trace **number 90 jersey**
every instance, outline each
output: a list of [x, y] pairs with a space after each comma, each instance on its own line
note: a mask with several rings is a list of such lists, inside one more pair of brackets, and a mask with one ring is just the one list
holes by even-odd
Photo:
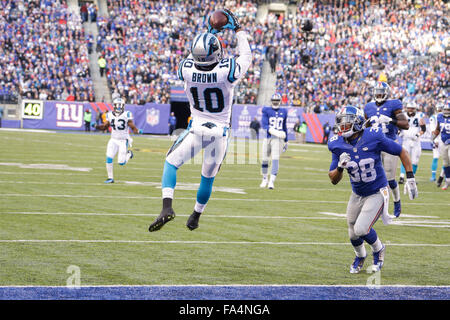
[[129, 111], [125, 111], [120, 114], [121, 115], [117, 115], [112, 111], [111, 111], [107, 113], [106, 118], [109, 122], [112, 129], [111, 134], [111, 138], [117, 139], [120, 140], [124, 140], [128, 138], [129, 136], [129, 132], [128, 121], [133, 120], [133, 116], [131, 112]]
[[352, 187], [353, 192], [360, 196], [365, 197], [377, 193], [382, 188], [387, 186], [387, 179], [382, 165], [381, 156], [381, 152], [383, 151], [393, 155], [400, 155], [402, 148], [399, 144], [385, 136], [380, 128], [366, 128], [358, 138], [352, 141], [347, 142], [342, 136], [336, 135], [331, 138], [328, 144], [328, 148], [332, 153], [332, 162], [330, 166], [330, 171], [336, 169], [338, 165], [340, 155], [344, 152], [350, 154], [351, 160], [347, 165], [347, 169]]

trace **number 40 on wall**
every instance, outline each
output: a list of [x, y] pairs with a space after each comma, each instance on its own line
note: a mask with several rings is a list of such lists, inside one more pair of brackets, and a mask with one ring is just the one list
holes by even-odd
[[43, 101], [35, 100], [23, 100], [22, 103], [22, 118], [25, 119], [42, 119], [43, 117]]

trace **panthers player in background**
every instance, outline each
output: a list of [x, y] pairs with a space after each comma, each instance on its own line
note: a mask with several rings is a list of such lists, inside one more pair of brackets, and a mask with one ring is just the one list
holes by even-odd
[[125, 111], [125, 101], [121, 98], [116, 98], [113, 102], [114, 109], [106, 114], [106, 122], [100, 125], [94, 126], [98, 130], [106, 130], [111, 126], [111, 137], [107, 145], [106, 158], [106, 169], [108, 178], [104, 183], [114, 183], [113, 168], [113, 159], [118, 152], [118, 161], [119, 165], [126, 165], [130, 159], [133, 158], [133, 152], [128, 149], [131, 140], [129, 134], [129, 127], [136, 134], [140, 132], [133, 123], [133, 114], [129, 111]]
[[[403, 111], [402, 101], [396, 99], [388, 100], [390, 92], [390, 86], [385, 82], [377, 82], [373, 90], [374, 101], [367, 103], [364, 108], [365, 118], [369, 120], [372, 127], [380, 127], [383, 133], [390, 139], [396, 141], [399, 129], [407, 130], [409, 127], [408, 121]], [[382, 152], [382, 161], [388, 182], [390, 188], [392, 192], [394, 204], [394, 214], [397, 218], [401, 212], [400, 190], [396, 180], [395, 181], [398, 162], [398, 157], [395, 156], [388, 153]]]
[[162, 209], [160, 214], [150, 226], [148, 231], [153, 232], [161, 229], [163, 225], [175, 218], [175, 213], [172, 207], [177, 176], [177, 170], [200, 151], [205, 148], [203, 159], [200, 184], [194, 209], [186, 224], [188, 229], [193, 230], [197, 228], [200, 216], [204, 211], [211, 194], [214, 180], [225, 157], [227, 149], [234, 89], [238, 82], [246, 73], [252, 61], [252, 54], [247, 38], [247, 33], [241, 29], [236, 17], [229, 10], [224, 10], [229, 22], [222, 28], [234, 30], [236, 37], [239, 56], [224, 58], [222, 46], [215, 34], [223, 30], [216, 30], [208, 26], [208, 32], [198, 34], [191, 43], [190, 55], [179, 63], [178, 74], [179, 79], [184, 81], [184, 87], [189, 100], [192, 119], [186, 131], [181, 134], [167, 153], [162, 176]]
[[[267, 131], [267, 136], [264, 138], [262, 148], [262, 171], [263, 179], [260, 185], [261, 188], [265, 188], [266, 186], [270, 189], [274, 189], [274, 183], [276, 179], [279, 167], [279, 161], [281, 153], [286, 151], [288, 138], [287, 135], [287, 117], [288, 113], [285, 108], [280, 108], [281, 100], [281, 94], [275, 93], [271, 98], [271, 107], [264, 107], [262, 111], [262, 128]], [[271, 158], [272, 162], [270, 178], [268, 178], [268, 172], [269, 160]]]
[[442, 157], [445, 176], [445, 183], [441, 190], [446, 190], [450, 182], [450, 102], [446, 102], [443, 108], [442, 113], [438, 114], [437, 119], [437, 125], [435, 130], [432, 134], [432, 140], [435, 141], [440, 133], [441, 152]]
[[[406, 149], [410, 155], [412, 163], [413, 173], [416, 174], [422, 150], [420, 137], [426, 132], [426, 124], [424, 119], [425, 117], [424, 113], [419, 111], [419, 106], [413, 101], [409, 101], [406, 105], [406, 113], [409, 125], [409, 130], [401, 130], [400, 135], [398, 135], [402, 137], [402, 147]], [[405, 180], [405, 168], [401, 164], [401, 172], [398, 184], [403, 184]]]
[[346, 213], [349, 237], [356, 256], [350, 267], [350, 273], [359, 273], [367, 256], [364, 241], [371, 246], [373, 258], [372, 272], [380, 271], [384, 263], [385, 246], [380, 240], [373, 226], [380, 216], [385, 224], [390, 224], [390, 217], [388, 213], [389, 198], [388, 183], [382, 164], [381, 153], [384, 152], [400, 158], [407, 172], [407, 184], [409, 196], [411, 200], [417, 197], [418, 193], [411, 162], [408, 152], [392, 139], [387, 138], [380, 127], [373, 127], [365, 128], [365, 120], [363, 111], [353, 106], [345, 106], [336, 116], [336, 123], [340, 134], [332, 137], [327, 145], [332, 154], [332, 160], [329, 171], [329, 179], [335, 185], [342, 179], [344, 169], [347, 170], [352, 188], [352, 193], [349, 200]]
[[[430, 181], [436, 181], [436, 174], [438, 166], [438, 162], [440, 155], [440, 148], [441, 144], [440, 141], [440, 137], [438, 136], [434, 143], [432, 143], [433, 158], [431, 166], [431, 174]], [[435, 132], [437, 125], [437, 117], [442, 111], [444, 104], [440, 102], [435, 106], [435, 112], [430, 116], [429, 120], [429, 124], [431, 133]], [[439, 177], [437, 183], [439, 187], [444, 177], [444, 172], [442, 167], [441, 173]]]

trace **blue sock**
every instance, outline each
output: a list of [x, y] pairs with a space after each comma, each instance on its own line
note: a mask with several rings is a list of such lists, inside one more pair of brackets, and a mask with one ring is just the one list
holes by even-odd
[[368, 244], [372, 245], [378, 238], [376, 231], [372, 228], [371, 229], [368, 234], [362, 237]]
[[431, 166], [432, 178], [434, 181], [436, 177], [437, 166], [438, 168], [438, 158], [433, 158]]
[[404, 167], [402, 163], [401, 165], [401, 174], [403, 174], [403, 176], [406, 172], [405, 168]]
[[272, 160], [272, 164], [271, 173], [273, 175], [277, 175], [279, 167], [279, 160]]
[[418, 166], [419, 165], [413, 165], [415, 164], [412, 165], [413, 171], [414, 175], [415, 174], [417, 170]]
[[201, 204], [206, 204], [208, 201], [212, 192], [212, 188], [215, 177], [207, 178], [202, 175], [200, 185], [197, 194], [197, 202]]
[[164, 165], [164, 167], [162, 179], [162, 188], [170, 188], [174, 189], [176, 185], [177, 168], [171, 164], [166, 161]]
[[448, 167], [444, 167], [445, 176], [448, 180], [450, 177], [450, 166], [446, 166]]
[[264, 162], [263, 160], [262, 167], [262, 174], [265, 175], [268, 173], [268, 162]]

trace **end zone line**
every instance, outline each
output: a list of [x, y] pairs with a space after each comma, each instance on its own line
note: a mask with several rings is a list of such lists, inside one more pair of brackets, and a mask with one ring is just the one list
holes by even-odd
[[[252, 242], [250, 241], [192, 241], [170, 240], [163, 241], [149, 240], [113, 240], [107, 239], [103, 240], [99, 239], [95, 240], [81, 239], [0, 239], [0, 243], [112, 243], [135, 244], [209, 244], [215, 244], [222, 245], [220, 244], [235, 245], [310, 245], [347, 246], [351, 246], [351, 244], [346, 242], [344, 243], [322, 242], [281, 242], [259, 241]], [[450, 247], [450, 244], [431, 244], [419, 243], [415, 244], [397, 243], [387, 243], [388, 246], [417, 247]]]

